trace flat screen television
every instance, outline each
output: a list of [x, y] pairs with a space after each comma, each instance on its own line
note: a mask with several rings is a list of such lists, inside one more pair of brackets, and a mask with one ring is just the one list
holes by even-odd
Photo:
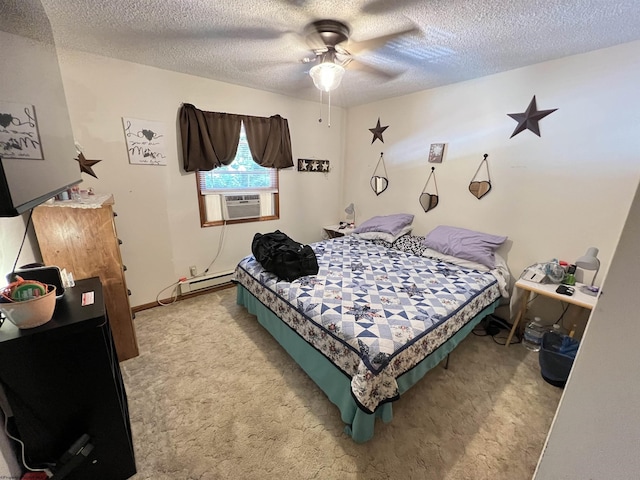
[[51, 26], [40, 0], [1, 0], [0, 5], [0, 126], [0, 217], [6, 217], [20, 215], [64, 190], [81, 181], [79, 163], [73, 160], [77, 157]]

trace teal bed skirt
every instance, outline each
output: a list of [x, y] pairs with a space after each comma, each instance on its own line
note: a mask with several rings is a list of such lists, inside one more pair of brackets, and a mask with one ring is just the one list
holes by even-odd
[[[373, 438], [375, 418], [379, 417], [385, 422], [391, 422], [393, 415], [392, 402], [383, 404], [372, 414], [366, 413], [358, 407], [351, 394], [351, 380], [323, 355], [310, 345], [247, 290], [241, 285], [237, 283], [237, 303], [244, 306], [250, 313], [256, 316], [259, 322], [280, 344], [307, 374], [325, 393], [331, 402], [339, 408], [342, 421], [346, 424], [345, 431], [356, 443], [363, 443]], [[496, 301], [484, 309], [448, 340], [415, 367], [401, 376], [397, 380], [400, 395], [416, 383], [432, 368], [442, 361], [472, 330], [487, 315], [493, 313], [500, 301]]]

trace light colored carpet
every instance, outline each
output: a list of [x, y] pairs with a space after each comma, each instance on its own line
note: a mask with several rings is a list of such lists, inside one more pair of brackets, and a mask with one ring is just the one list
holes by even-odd
[[469, 336], [452, 354], [448, 371], [438, 365], [394, 405], [394, 420], [387, 425], [378, 420], [374, 439], [364, 444], [356, 444], [344, 433], [338, 410], [251, 315], [235, 303], [235, 287], [138, 313], [135, 322], [142, 355], [121, 364], [127, 391], [138, 472], [134, 480], [283, 479], [483, 479], [526, 480], [532, 475], [562, 391], [542, 381], [536, 356], [517, 344], [507, 349], [494, 343], [490, 337]]

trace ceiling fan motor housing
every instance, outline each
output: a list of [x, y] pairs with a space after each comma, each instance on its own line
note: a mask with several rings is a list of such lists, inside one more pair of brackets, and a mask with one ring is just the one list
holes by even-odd
[[330, 48], [348, 40], [349, 38], [350, 30], [348, 26], [340, 21], [327, 19], [328, 20], [317, 20], [308, 25], [307, 30], [307, 37], [308, 41], [313, 48], [317, 47], [317, 42], [313, 41], [320, 37], [325, 46]]

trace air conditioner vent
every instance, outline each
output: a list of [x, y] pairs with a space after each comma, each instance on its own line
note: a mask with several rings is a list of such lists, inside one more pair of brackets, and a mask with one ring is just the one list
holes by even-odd
[[231, 220], [255, 218], [260, 217], [261, 208], [260, 203], [260, 194], [224, 194], [222, 203], [223, 211], [223, 218], [226, 220]]

